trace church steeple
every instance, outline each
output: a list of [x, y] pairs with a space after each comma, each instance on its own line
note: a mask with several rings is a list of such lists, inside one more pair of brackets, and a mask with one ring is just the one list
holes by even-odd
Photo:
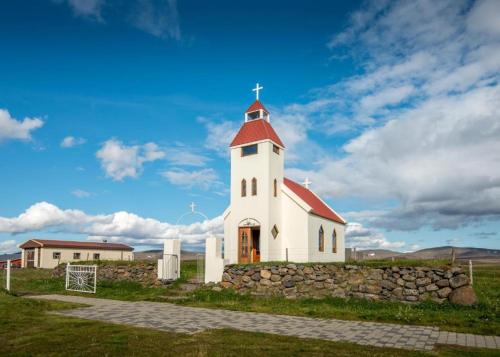
[[256, 99], [254, 103], [245, 111], [245, 123], [251, 121], [261, 119], [263, 119], [270, 123], [269, 112], [259, 100], [259, 91], [263, 89], [263, 87], [259, 86], [259, 83], [257, 83], [255, 88], [251, 90], [256, 92]]

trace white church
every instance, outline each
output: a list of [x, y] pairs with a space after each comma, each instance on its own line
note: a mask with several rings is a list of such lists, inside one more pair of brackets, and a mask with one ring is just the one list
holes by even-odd
[[309, 179], [303, 185], [284, 177], [285, 146], [271, 125], [269, 112], [259, 100], [259, 91], [263, 88], [256, 84], [256, 101], [246, 110], [243, 124], [230, 145], [231, 164], [230, 197], [230, 206], [224, 211], [224, 258], [228, 264], [241, 264], [271, 261], [314, 262], [332, 262], [345, 260], [345, 233], [346, 221], [313, 192], [309, 188]]

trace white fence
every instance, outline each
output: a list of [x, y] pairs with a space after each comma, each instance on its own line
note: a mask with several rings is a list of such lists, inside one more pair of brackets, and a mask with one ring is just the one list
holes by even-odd
[[96, 293], [97, 267], [96, 265], [72, 265], [68, 262], [66, 269], [66, 290], [73, 291], [88, 293]]
[[0, 269], [0, 289], [4, 288], [5, 290], [10, 291], [11, 289], [11, 269], [12, 269], [10, 260], [7, 260], [5, 266]]

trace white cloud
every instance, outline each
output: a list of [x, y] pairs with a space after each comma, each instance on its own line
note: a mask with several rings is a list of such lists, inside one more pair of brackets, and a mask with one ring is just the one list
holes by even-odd
[[44, 123], [42, 119], [38, 118], [25, 118], [21, 121], [22, 120], [17, 120], [10, 115], [9, 111], [4, 109], [0, 109], [0, 142], [10, 140], [31, 140], [31, 132], [43, 126]]
[[75, 16], [83, 17], [92, 19], [98, 21], [103, 22], [102, 14], [102, 10], [104, 3], [105, 5], [105, 0], [54, 0], [55, 2], [60, 3], [66, 3], [72, 10]]
[[15, 240], [5, 240], [7, 241], [0, 242], [0, 254], [5, 254], [17, 252], [19, 251], [19, 249]]
[[231, 142], [235, 136], [240, 126], [237, 122], [224, 120], [222, 121], [215, 121], [208, 118], [202, 117], [198, 117], [197, 119], [200, 123], [204, 124], [207, 131], [207, 134], [204, 145], [207, 148], [215, 151], [218, 155], [222, 157], [229, 158], [229, 146]]
[[77, 189], [73, 191], [70, 193], [74, 196], [78, 198], [86, 198], [91, 196], [92, 195], [91, 193], [80, 189]]
[[175, 169], [165, 171], [160, 174], [165, 178], [172, 184], [186, 188], [190, 189], [195, 188], [199, 188], [203, 190], [209, 190], [213, 188], [220, 187], [223, 185], [218, 176], [216, 172], [211, 168], [205, 168], [205, 169], [189, 171], [177, 168], [173, 168]]
[[72, 136], [67, 136], [61, 141], [60, 146], [63, 148], [70, 148], [75, 146], [84, 144], [87, 141], [83, 138], [76, 138]]
[[160, 149], [155, 143], [148, 143], [142, 146], [136, 145], [130, 146], [124, 145], [121, 141], [114, 139], [110, 139], [104, 143], [102, 147], [96, 154], [97, 158], [100, 159], [102, 168], [105, 170], [107, 176], [116, 181], [121, 181], [127, 177], [137, 178], [141, 173], [144, 163], [159, 160], [165, 158], [165, 152]]
[[52, 204], [45, 202], [39, 202], [28, 208], [24, 213], [12, 218], [0, 217], [0, 233], [21, 233], [43, 231], [47, 231], [80, 234], [85, 234], [94, 239], [106, 237], [113, 241], [120, 241], [133, 244], [162, 244], [164, 239], [181, 238], [184, 242], [192, 244], [200, 244], [211, 234], [220, 235], [223, 230], [223, 220], [221, 216], [208, 220], [187, 225], [176, 225], [150, 218], [144, 218], [132, 213], [123, 211], [102, 215], [89, 215], [79, 210], [63, 210]]
[[364, 227], [361, 223], [349, 223], [346, 228], [346, 247], [361, 249], [399, 249], [403, 248], [407, 244], [403, 241], [392, 242], [386, 239], [386, 237], [382, 233], [372, 229]]
[[159, 38], [172, 38], [177, 40], [181, 40], [181, 33], [179, 23], [179, 18], [176, 0], [161, 0], [157, 1], [153, 0], [138, 0], [135, 5], [132, 17], [132, 24], [141, 30]]
[[[309, 160], [316, 164], [311, 168], [296, 167], [286, 171], [298, 178], [308, 177], [319, 183], [318, 192], [328, 197], [357, 196], [369, 203], [368, 199], [390, 201], [392, 208], [366, 219], [372, 224], [390, 229], [411, 230], [429, 226], [435, 229], [456, 228], [487, 219], [500, 219], [500, 110], [498, 103], [500, 96], [500, 35], [495, 15], [498, 2], [479, 1], [469, 5], [463, 1], [380, 1], [368, 4], [352, 16], [350, 24], [343, 33], [335, 36], [329, 46], [336, 52], [348, 48], [362, 68], [361, 73], [314, 92], [313, 101], [300, 106], [308, 115], [307, 131], [319, 129], [334, 135], [343, 129], [361, 133], [340, 148], [339, 153]], [[318, 125], [323, 117], [324, 125]]]
[[190, 166], [201, 167], [206, 165], [211, 159], [208, 157], [203, 155], [196, 152], [190, 147], [186, 145], [178, 144], [177, 145], [169, 148], [165, 148], [166, 159], [170, 164], [180, 166]]

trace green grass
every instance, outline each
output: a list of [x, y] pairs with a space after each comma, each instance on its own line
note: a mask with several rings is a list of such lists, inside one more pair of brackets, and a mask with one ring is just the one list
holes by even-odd
[[[413, 305], [394, 302], [373, 302], [355, 299], [346, 300], [338, 298], [291, 300], [280, 298], [266, 298], [247, 295], [240, 295], [230, 290], [219, 292], [205, 289], [199, 290], [176, 303], [192, 306], [304, 316], [353, 320], [388, 322], [415, 325], [432, 325], [448, 331], [465, 332], [489, 335], [500, 335], [500, 265], [479, 265], [475, 268], [474, 287], [479, 299], [479, 305], [470, 307], [447, 304], [440, 305], [430, 302]], [[166, 301], [169, 296], [181, 295], [179, 286], [196, 275], [196, 261], [182, 262], [181, 279], [168, 287], [144, 287], [134, 282], [98, 281], [96, 297], [136, 301], [142, 300], [153, 301]], [[65, 291], [63, 278], [53, 278], [50, 270], [41, 270], [19, 269], [12, 272], [12, 288], [16, 295], [37, 294], [79, 294]], [[373, 264], [387, 265], [388, 261], [379, 261]], [[425, 265], [420, 261], [420, 265]]]
[[52, 301], [36, 301], [13, 296], [0, 291], [0, 356], [171, 356], [281, 356], [300, 355], [323, 356], [450, 356], [494, 356], [497, 351], [482, 349], [472, 349], [439, 346], [436, 351], [428, 353], [362, 346], [349, 343], [336, 343], [322, 340], [306, 339], [258, 333], [251, 333], [228, 330], [212, 330], [192, 335], [172, 333], [59, 316], [49, 313], [58, 310], [75, 307], [77, 305]]

